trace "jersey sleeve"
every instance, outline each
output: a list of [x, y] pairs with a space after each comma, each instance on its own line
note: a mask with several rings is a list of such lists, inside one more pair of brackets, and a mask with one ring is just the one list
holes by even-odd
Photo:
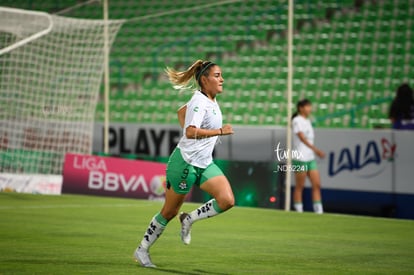
[[204, 118], [206, 111], [206, 107], [204, 103], [202, 101], [198, 100], [191, 100], [187, 105], [187, 109], [185, 119], [185, 128], [189, 127], [190, 126], [195, 126], [196, 128], [200, 128]]
[[292, 129], [294, 134], [298, 134], [300, 132], [304, 132], [304, 126], [300, 119], [294, 118], [292, 122]]

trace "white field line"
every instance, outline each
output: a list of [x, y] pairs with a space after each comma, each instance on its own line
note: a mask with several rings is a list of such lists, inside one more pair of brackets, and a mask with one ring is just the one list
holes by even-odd
[[47, 205], [43, 205], [21, 206], [0, 206], [0, 210], [8, 210], [29, 209], [55, 209], [76, 208], [130, 208], [132, 207], [137, 208], [148, 207], [154, 205], [153, 201], [152, 203], [144, 204], [67, 204]]
[[388, 221], [393, 221], [414, 223], [414, 221], [410, 219], [406, 219], [387, 217], [382, 217], [363, 215], [346, 214], [338, 213], [325, 213], [322, 215], [328, 215], [336, 217], [346, 218], [350, 218], [354, 219], [355, 218], [366, 219], [370, 219]]

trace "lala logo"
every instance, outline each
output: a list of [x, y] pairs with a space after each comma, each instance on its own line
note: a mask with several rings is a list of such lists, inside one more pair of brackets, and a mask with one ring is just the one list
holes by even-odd
[[[394, 157], [396, 148], [396, 144], [392, 144], [388, 139], [382, 138], [380, 143], [373, 140], [367, 142], [365, 146], [358, 144], [353, 149], [349, 148], [342, 148], [339, 153], [330, 152], [329, 157], [329, 176], [334, 176], [344, 171], [358, 171], [369, 165], [375, 165], [374, 168], [380, 165], [385, 161], [389, 162], [394, 160]], [[375, 176], [384, 171], [384, 167], [380, 167], [374, 170], [368, 169], [358, 174], [359, 177], [367, 178]], [[380, 154], [381, 149], [382, 153]]]
[[388, 161], [392, 161], [394, 160], [394, 156], [396, 148], [396, 144], [391, 144], [390, 141], [382, 137], [381, 142], [383, 150], [382, 157], [383, 159], [387, 159]]

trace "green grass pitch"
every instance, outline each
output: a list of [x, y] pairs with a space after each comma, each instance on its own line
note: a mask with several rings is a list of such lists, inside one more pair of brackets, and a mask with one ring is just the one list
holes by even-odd
[[[0, 274], [220, 274], [414, 274], [414, 221], [383, 219], [326, 214], [319, 216], [312, 213], [297, 214], [280, 211], [237, 207], [217, 217], [196, 223], [193, 227], [191, 245], [185, 247], [180, 240], [178, 219], [172, 220], [163, 235], [151, 250], [153, 262], [158, 265], [158, 269], [144, 269], [132, 260], [132, 254], [150, 219], [162, 207], [160, 202], [72, 195], [54, 196], [28, 195], [12, 193], [0, 193]], [[183, 210], [193, 210], [196, 204], [183, 205]]]

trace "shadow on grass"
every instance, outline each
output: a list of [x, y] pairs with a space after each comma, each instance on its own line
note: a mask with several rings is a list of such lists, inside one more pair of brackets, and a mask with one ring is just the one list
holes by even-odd
[[201, 270], [195, 269], [191, 271], [187, 270], [183, 271], [171, 269], [163, 268], [155, 268], [151, 270], [155, 271], [154, 272], [174, 274], [193, 275], [202, 275], [206, 274], [217, 275], [230, 275], [227, 273], [220, 273], [203, 270]]
[[84, 265], [95, 266], [125, 266], [121, 263], [104, 262], [92, 261], [78, 261], [68, 260], [48, 259], [8, 259], [4, 260], [0, 260], [0, 263], [21, 264], [30, 265], [30, 264], [39, 265], [57, 264], [62, 265], [66, 265], [68, 266], [73, 265], [80, 266]]
[[[108, 262], [88, 261], [59, 260], [55, 259], [9, 259], [5, 260], [0, 260], [0, 264], [4, 264], [9, 263], [9, 264], [32, 265], [30, 264], [39, 265], [47, 265], [52, 263], [60, 265], [69, 265], [67, 266], [74, 265], [79, 266], [86, 265], [103, 267], [101, 266], [114, 267], [118, 267], [116, 266], [124, 267], [124, 264]], [[179, 270], [164, 268], [145, 268], [138, 265], [137, 268], [142, 269], [151, 270], [154, 274], [158, 273], [161, 274], [161, 273], [189, 275], [202, 275], [206, 274], [217, 275], [229, 275], [229, 273], [224, 273], [214, 272], [207, 270], [193, 269], [195, 270]]]
[[6, 196], [15, 200], [34, 201], [38, 201], [40, 197], [41, 198], [43, 197], [41, 196], [33, 196], [32, 194], [28, 194], [15, 192], [14, 191], [12, 192], [0, 192], [0, 196], [2, 196], [6, 197]]

